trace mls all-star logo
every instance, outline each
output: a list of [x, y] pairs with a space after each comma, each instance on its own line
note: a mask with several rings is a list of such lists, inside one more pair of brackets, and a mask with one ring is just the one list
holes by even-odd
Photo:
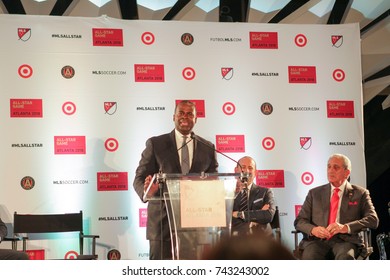
[[335, 48], [339, 48], [343, 43], [343, 36], [341, 35], [332, 35], [331, 38], [332, 46], [337, 47]]
[[312, 143], [312, 138], [310, 137], [300, 137], [300, 143], [301, 149], [307, 150], [311, 147]]
[[117, 109], [117, 102], [104, 102], [104, 107], [105, 113], [111, 115], [115, 114], [115, 113]]
[[18, 28], [17, 32], [18, 34], [19, 40], [24, 41], [24, 42], [29, 40], [31, 37], [31, 29], [29, 28]]
[[231, 67], [222, 67], [221, 70], [221, 74], [223, 79], [228, 80], [230, 80], [233, 76], [233, 68]]

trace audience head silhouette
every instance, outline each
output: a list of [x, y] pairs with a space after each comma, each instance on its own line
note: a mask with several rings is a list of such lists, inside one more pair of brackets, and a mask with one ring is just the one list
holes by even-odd
[[204, 260], [291, 260], [295, 259], [290, 250], [269, 236], [258, 233], [260, 234], [255, 234], [244, 237], [235, 236], [225, 239], [224, 239], [204, 255]]

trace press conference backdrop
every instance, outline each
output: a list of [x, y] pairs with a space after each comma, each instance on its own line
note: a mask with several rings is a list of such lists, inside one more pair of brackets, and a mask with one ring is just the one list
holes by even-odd
[[[132, 185], [136, 168], [148, 137], [171, 131], [174, 126], [172, 114], [177, 100], [189, 99], [197, 103], [198, 119], [194, 132], [214, 142], [217, 149], [236, 160], [245, 155], [251, 155], [257, 162], [257, 183], [273, 189], [280, 212], [283, 244], [293, 248], [293, 221], [309, 189], [326, 182], [326, 164], [330, 153], [344, 153], [351, 158], [353, 165], [351, 182], [365, 186], [365, 173], [359, 28], [357, 24], [339, 25], [301, 25], [156, 21], [125, 21], [106, 17], [92, 18], [0, 15], [0, 33], [2, 37], [0, 47], [0, 113], [1, 145], [0, 174], [2, 181], [0, 188], [0, 215], [12, 230], [13, 213], [62, 213], [83, 211], [85, 228], [88, 233], [100, 235], [97, 246], [98, 259], [148, 259], [148, 243], [145, 238], [146, 206], [136, 195]], [[59, 240], [39, 238], [30, 242], [31, 256], [38, 258], [75, 258], [78, 253], [77, 240], [70, 237]], [[233, 172], [236, 163], [219, 154], [220, 172]], [[10, 246], [2, 242], [1, 248]]]

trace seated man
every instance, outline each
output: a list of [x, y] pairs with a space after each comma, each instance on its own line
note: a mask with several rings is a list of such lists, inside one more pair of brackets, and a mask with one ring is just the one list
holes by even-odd
[[354, 259], [358, 256], [358, 248], [364, 244], [358, 233], [365, 228], [377, 229], [379, 221], [368, 190], [362, 187], [350, 184], [348, 181], [351, 171], [351, 162], [345, 155], [339, 154], [334, 154], [329, 159], [327, 165], [327, 175], [329, 183], [309, 190], [303, 205], [294, 223], [296, 230], [300, 231], [305, 235], [300, 244], [300, 248], [303, 249], [302, 259]]
[[276, 210], [273, 193], [271, 189], [259, 186], [254, 183], [257, 173], [255, 160], [247, 155], [239, 160], [235, 170], [236, 173], [243, 173], [248, 175], [248, 178], [244, 178], [244, 180], [237, 180], [236, 195], [233, 206], [232, 221], [232, 235], [242, 235], [260, 232], [270, 235], [273, 233], [270, 224], [273, 219]]
[[[15, 251], [10, 249], [0, 249], [0, 260], [27, 260], [29, 259], [28, 255], [24, 252]], [[7, 228], [4, 222], [3, 222], [0, 217], [0, 242], [7, 234]]]

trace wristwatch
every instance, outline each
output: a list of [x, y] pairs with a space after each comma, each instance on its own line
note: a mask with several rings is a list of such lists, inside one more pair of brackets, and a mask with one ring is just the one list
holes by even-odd
[[243, 216], [241, 211], [238, 211], [237, 214], [237, 218], [243, 219], [242, 218]]

